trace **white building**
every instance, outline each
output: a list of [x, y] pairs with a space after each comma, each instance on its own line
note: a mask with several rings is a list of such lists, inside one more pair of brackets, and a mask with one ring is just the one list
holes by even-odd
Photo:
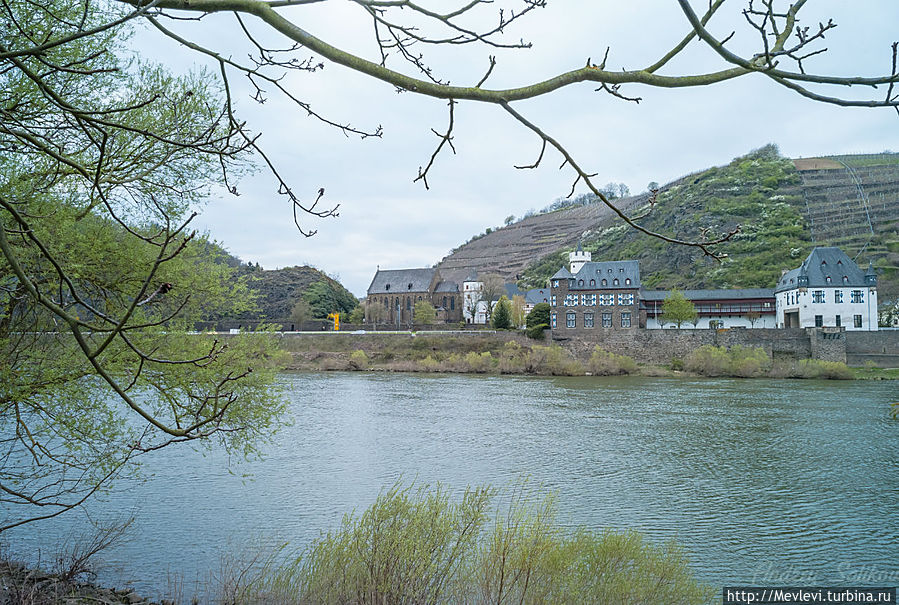
[[820, 247], [814, 249], [800, 267], [784, 273], [775, 288], [777, 326], [782, 328], [829, 327], [842, 327], [848, 330], [877, 331], [878, 325], [876, 275], [870, 265], [867, 272], [863, 272], [849, 257], [837, 247]]
[[[775, 314], [775, 295], [773, 289], [736, 289], [732, 290], [686, 290], [681, 293], [693, 304], [697, 312], [696, 323], [682, 323], [681, 329], [707, 329], [740, 328], [768, 329], [776, 327]], [[663, 322], [662, 312], [665, 299], [670, 295], [670, 291], [640, 290], [641, 310], [646, 313], [646, 329], [672, 329], [677, 327], [673, 322]]]

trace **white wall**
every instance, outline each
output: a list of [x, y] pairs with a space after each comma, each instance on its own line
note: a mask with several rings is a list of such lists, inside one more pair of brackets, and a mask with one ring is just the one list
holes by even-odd
[[[791, 312], [799, 312], [799, 327], [815, 327], [815, 315], [822, 315], [823, 327], [836, 327], [836, 316], [840, 316], [842, 327], [849, 331], [874, 331], [878, 330], [877, 311], [877, 288], [865, 287], [831, 287], [829, 288], [819, 288], [795, 289], [781, 292], [776, 295], [776, 306], [777, 327], [785, 327], [785, 314]], [[864, 294], [864, 302], [853, 304], [851, 296], [852, 290], [861, 290]], [[824, 291], [824, 302], [813, 302], [815, 291]], [[862, 327], [855, 327], [854, 315], [862, 315]], [[842, 303], [835, 302], [835, 294], [838, 290], [842, 292]]]

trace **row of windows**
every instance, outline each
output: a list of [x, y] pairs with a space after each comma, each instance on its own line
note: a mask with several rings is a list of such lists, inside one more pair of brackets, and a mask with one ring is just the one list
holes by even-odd
[[[414, 297], [396, 298], [395, 296], [392, 300], [394, 308], [399, 309], [405, 304], [406, 311], [411, 311]], [[444, 309], [455, 310], [455, 297], [442, 296], [442, 305]], [[384, 307], [389, 310], [391, 306], [391, 300], [388, 296], [383, 298]], [[423, 300], [422, 296], [417, 296], [417, 301], [420, 302]]]
[[[854, 314], [853, 317], [853, 323], [855, 328], [863, 328], [863, 320], [861, 314]], [[814, 315], [815, 327], [823, 327], [823, 315]], [[835, 327], [842, 327], [842, 320], [840, 315], [835, 315]]]
[[[587, 312], [583, 314], [583, 328], [591, 328], [595, 327], [595, 314], [591, 312]], [[609, 328], [613, 327], [613, 314], [608, 312], [601, 313], [601, 326], [605, 328]], [[566, 312], [566, 328], [577, 328], [577, 314], [574, 312]], [[620, 323], [622, 328], [628, 328], [632, 325], [630, 312], [624, 312], [620, 314]], [[557, 313], [553, 312], [551, 315], [551, 327], [556, 329], [558, 321]]]
[[[585, 306], [597, 306], [597, 300], [600, 306], [614, 306], [616, 294], [580, 294], [582, 295], [568, 293], [563, 301], [563, 306], [567, 307], [580, 305]], [[618, 305], [634, 305], [634, 293], [620, 293], [617, 295]], [[551, 298], [551, 305], [556, 307], [556, 297], [554, 294]]]
[[[588, 284], [589, 286], [594, 287], [596, 286], [598, 280], [591, 279], [587, 282], [583, 279], [577, 279], [577, 287], [582, 287]], [[621, 281], [617, 278], [613, 278], [611, 282], [613, 286], [617, 286], [621, 285]], [[604, 278], [600, 280], [600, 286], [608, 286], [610, 281]], [[552, 287], [557, 288], [559, 287], [560, 280], [552, 280]], [[624, 285], [631, 285], [632, 281], [630, 278], [624, 278]], [[571, 280], [573, 285], [574, 280]]]
[[[812, 290], [812, 303], [821, 304], [826, 302], [826, 290]], [[864, 290], [850, 290], [850, 299], [851, 303], [864, 303]], [[799, 304], [799, 292], [788, 292], [786, 298], [786, 304], [791, 305]], [[833, 303], [841, 305], [844, 301], [844, 294], [843, 290], [833, 290]]]

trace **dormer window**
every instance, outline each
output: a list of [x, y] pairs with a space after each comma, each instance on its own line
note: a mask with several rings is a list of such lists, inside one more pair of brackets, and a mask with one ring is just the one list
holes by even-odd
[[842, 279], [843, 279], [843, 283], [848, 283], [848, 276], [844, 275]]
[[595, 279], [591, 279], [590, 282], [590, 287], [595, 286]]
[[578, 286], [582, 286], [584, 285], [584, 281], [585, 280], [581, 279], [579, 280], [578, 281]]
[[631, 283], [630, 277], [625, 279], [625, 284], [628, 285], [632, 284]]
[[828, 283], [828, 284], [832, 282], [832, 280], [831, 276], [826, 276], [825, 279], [826, 283]]
[[619, 286], [619, 279], [617, 278], [616, 277], [613, 281], [613, 285], [617, 286], [618, 284]]
[[412, 290], [413, 284], [411, 283], [410, 282], [407, 286], [408, 290]]
[[623, 273], [624, 272], [624, 268], [619, 268], [619, 273]]
[[823, 266], [827, 266], [826, 260], [822, 260], [821, 263], [822, 268]]
[[389, 283], [385, 285], [385, 290], [388, 291], [390, 290], [390, 285]]
[[607, 286], [607, 281], [606, 279], [602, 279], [601, 281], [601, 285], [603, 286]]
[[612, 269], [610, 267], [607, 271], [608, 273], [612, 273]]

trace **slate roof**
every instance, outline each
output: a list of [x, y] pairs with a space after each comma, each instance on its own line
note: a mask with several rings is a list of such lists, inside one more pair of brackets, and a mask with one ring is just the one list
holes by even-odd
[[377, 271], [368, 290], [368, 295], [377, 294], [413, 292], [427, 292], [436, 271], [434, 268], [415, 268], [417, 269], [383, 270]]
[[450, 281], [442, 281], [436, 285], [435, 292], [445, 293], [444, 292], [454, 293], [459, 291], [459, 288], [456, 282]]
[[[765, 299], [774, 299], [774, 289], [733, 289], [731, 290], [686, 290], [682, 291], [686, 299], [692, 301], [744, 300]], [[662, 301], [667, 298], [671, 291], [663, 290], [641, 290], [641, 300], [652, 302], [653, 301]]]
[[[585, 263], [576, 275], [572, 276], [575, 281], [568, 288], [572, 290], [593, 289], [632, 289], [640, 287], [639, 261], [632, 260], [614, 261], [591, 262]], [[607, 279], [607, 285], [601, 286], [601, 279]], [[592, 287], [588, 281], [593, 278], [596, 282]], [[613, 285], [614, 278], [619, 280], [618, 285]], [[578, 285], [578, 280], [584, 280], [584, 285]], [[626, 283], [626, 279], [630, 279], [630, 284]]]
[[550, 278], [554, 280], [557, 279], [567, 279], [572, 277], [572, 274], [563, 266]]
[[534, 305], [545, 302], [549, 303], [550, 297], [550, 288], [536, 288], [527, 291], [525, 296], [526, 304]]
[[507, 298], [511, 301], [514, 296], [525, 296], [525, 292], [521, 291], [516, 284], [512, 283], [508, 283], [504, 285]]
[[868, 280], [866, 280], [866, 273], [840, 249], [835, 247], [818, 247], [813, 250], [802, 264], [797, 268], [787, 272], [778, 280], [775, 292], [790, 290], [799, 287], [819, 288], [824, 287], [863, 287], [876, 284], [876, 278], [869, 267]]

